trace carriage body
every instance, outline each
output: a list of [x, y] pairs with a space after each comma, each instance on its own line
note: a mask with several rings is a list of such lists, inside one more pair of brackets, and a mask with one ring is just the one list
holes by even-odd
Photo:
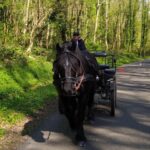
[[117, 95], [116, 80], [116, 60], [115, 56], [111, 54], [107, 54], [106, 52], [95, 52], [91, 54], [96, 58], [99, 63], [98, 65], [99, 73], [100, 74], [97, 80], [97, 88], [95, 92], [95, 104], [98, 105], [109, 106], [106, 108], [109, 108], [111, 117], [112, 116], [115, 116], [116, 99]]

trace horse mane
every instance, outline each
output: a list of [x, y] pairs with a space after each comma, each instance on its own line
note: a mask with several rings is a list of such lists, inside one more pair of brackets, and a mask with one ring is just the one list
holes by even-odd
[[75, 52], [77, 56], [80, 60], [85, 71], [86, 71], [89, 65], [86, 59], [83, 55], [79, 48], [77, 46], [75, 50], [74, 52]]

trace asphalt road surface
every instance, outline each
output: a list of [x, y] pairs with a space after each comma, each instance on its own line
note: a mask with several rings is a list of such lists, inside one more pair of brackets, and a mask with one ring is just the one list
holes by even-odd
[[86, 147], [83, 148], [75, 145], [73, 138], [74, 136], [69, 127], [66, 118], [57, 112], [52, 114], [43, 121], [40, 126], [33, 134], [26, 136], [26, 140], [25, 143], [19, 146], [17, 150], [80, 150], [84, 149], [89, 150], [150, 150], [150, 60], [144, 60], [146, 61], [123, 66], [118, 69], [117, 76], [117, 89], [118, 87], [117, 96], [117, 102], [116, 117], [111, 117], [106, 109], [100, 109], [96, 111], [96, 119], [94, 124], [92, 125], [85, 124], [84, 126], [86, 135], [88, 140]]

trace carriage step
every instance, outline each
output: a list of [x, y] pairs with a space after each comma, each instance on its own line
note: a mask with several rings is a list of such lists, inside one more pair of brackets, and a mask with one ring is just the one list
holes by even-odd
[[116, 72], [115, 68], [110, 68], [112, 69], [105, 69], [104, 72], [107, 76], [108, 75], [114, 76], [116, 73]]

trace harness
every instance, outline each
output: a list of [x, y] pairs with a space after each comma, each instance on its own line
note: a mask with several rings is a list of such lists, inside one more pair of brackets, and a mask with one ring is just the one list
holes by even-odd
[[[81, 72], [82, 70], [82, 74], [80, 75], [78, 74], [74, 77], [70, 76], [66, 76], [62, 78], [60, 74], [58, 75], [59, 79], [58, 80], [60, 81], [61, 85], [60, 85], [63, 90], [63, 85], [66, 83], [70, 83], [72, 84], [74, 88], [74, 93], [72, 94], [67, 95], [70, 96], [75, 96], [79, 95], [79, 90], [80, 92], [81, 86], [82, 86], [84, 82], [90, 81], [94, 81], [95, 80], [94, 76], [90, 74], [86, 74], [85, 70], [81, 61], [79, 57], [77, 56], [72, 52], [66, 49], [61, 53], [64, 53], [68, 55], [70, 55], [77, 59], [79, 62], [80, 66], [79, 68]], [[62, 56], [58, 57], [56, 61], [54, 62], [57, 62], [60, 58]], [[64, 93], [60, 93], [63, 95], [64, 95]], [[66, 94], [65, 96], [67, 96]]]

